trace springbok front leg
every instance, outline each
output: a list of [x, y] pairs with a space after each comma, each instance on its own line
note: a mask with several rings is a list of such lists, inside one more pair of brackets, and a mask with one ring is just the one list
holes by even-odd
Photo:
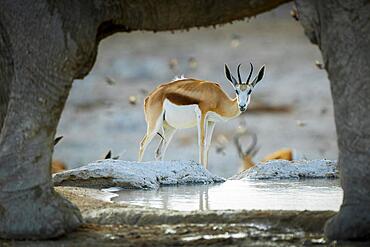
[[176, 129], [171, 126], [165, 121], [164, 120], [163, 125], [162, 139], [157, 149], [155, 158], [157, 159], [155, 160], [163, 160], [164, 158], [165, 153], [172, 138], [176, 131]]
[[197, 120], [198, 137], [199, 155], [199, 163], [205, 166], [204, 161], [204, 152], [205, 134], [205, 127], [206, 129], [205, 122], [205, 114], [202, 113], [200, 109], [198, 109], [196, 110]]
[[207, 170], [208, 164], [208, 156], [209, 150], [211, 143], [213, 133], [215, 125], [215, 122], [209, 121], [208, 120], [206, 124], [205, 139], [205, 144], [204, 165]]

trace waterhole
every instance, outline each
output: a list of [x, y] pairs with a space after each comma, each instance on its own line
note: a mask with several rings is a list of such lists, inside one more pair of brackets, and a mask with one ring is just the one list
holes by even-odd
[[309, 179], [305, 180], [229, 180], [221, 184], [197, 185], [187, 185], [162, 187], [157, 190], [124, 190], [117, 192], [118, 196], [112, 199], [113, 201], [162, 209], [169, 209], [183, 211], [204, 210], [226, 210], [230, 209], [237, 210], [243, 209], [250, 210], [254, 209], [267, 210], [331, 210], [338, 211], [342, 201], [343, 193], [338, 179]]

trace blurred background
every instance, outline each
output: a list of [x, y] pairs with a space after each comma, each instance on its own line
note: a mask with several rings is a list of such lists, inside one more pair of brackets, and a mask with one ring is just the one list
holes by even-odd
[[[224, 64], [227, 63], [234, 73], [237, 64], [242, 63], [242, 73], [245, 78], [249, 70], [249, 62], [253, 63], [256, 69], [266, 64], [265, 78], [258, 84], [252, 95], [250, 106], [246, 113], [229, 122], [216, 124], [209, 156], [209, 170], [218, 175], [228, 177], [238, 172], [241, 162], [233, 141], [241, 126], [256, 134], [259, 151], [252, 159], [256, 162], [273, 151], [283, 148], [291, 148], [298, 157], [312, 159], [324, 158], [336, 160], [337, 152], [335, 129], [329, 83], [325, 70], [320, 69], [321, 56], [317, 47], [312, 45], [305, 36], [302, 27], [290, 15], [291, 3], [255, 18], [220, 26], [183, 31], [154, 33], [144, 32], [120, 33], [109, 37], [100, 43], [97, 60], [89, 75], [82, 80], [75, 81], [58, 127], [58, 135], [64, 136], [63, 140], [55, 147], [54, 158], [63, 162], [70, 168], [77, 167], [104, 157], [108, 150], [112, 150], [113, 156], [119, 155], [122, 160], [136, 160], [139, 148], [139, 143], [146, 131], [146, 125], [143, 113], [143, 101], [146, 95], [158, 85], [171, 80], [177, 75], [218, 82], [234, 98], [234, 93], [224, 74]], [[167, 151], [166, 159], [192, 159], [198, 161], [198, 150], [196, 128], [177, 131]], [[160, 140], [158, 135], [150, 145], [145, 156], [146, 161], [154, 159], [154, 152]], [[241, 140], [243, 148], [248, 149], [250, 141], [247, 137]]]

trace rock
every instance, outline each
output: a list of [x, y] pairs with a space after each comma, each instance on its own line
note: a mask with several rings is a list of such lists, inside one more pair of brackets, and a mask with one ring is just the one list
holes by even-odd
[[258, 163], [256, 166], [242, 172], [228, 179], [238, 180], [247, 179], [290, 179], [313, 178], [338, 178], [338, 171], [336, 161], [327, 160], [323, 159], [323, 160], [298, 160], [293, 161], [281, 160], [273, 160], [263, 163]]
[[216, 176], [212, 174], [202, 166], [193, 161], [162, 161], [140, 162], [134, 162], [108, 159], [99, 161], [77, 168], [57, 173], [53, 175], [53, 181], [55, 186], [71, 186], [95, 188], [99, 188], [120, 187], [126, 189], [155, 189], [162, 185], [192, 184], [199, 183], [207, 183], [224, 182], [223, 178]]

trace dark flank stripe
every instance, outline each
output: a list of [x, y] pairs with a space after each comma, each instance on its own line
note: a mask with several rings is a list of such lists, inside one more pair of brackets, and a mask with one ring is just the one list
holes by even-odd
[[174, 104], [179, 105], [189, 105], [198, 104], [200, 103], [199, 99], [193, 98], [189, 96], [181, 94], [175, 92], [173, 93], [167, 93], [166, 96], [167, 99]]

